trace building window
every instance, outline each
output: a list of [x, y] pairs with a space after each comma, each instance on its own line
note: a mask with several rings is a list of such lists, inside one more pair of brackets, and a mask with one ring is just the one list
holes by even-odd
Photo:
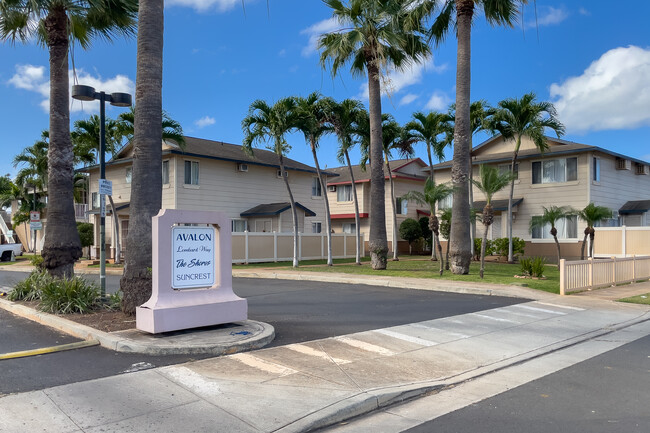
[[185, 185], [199, 185], [199, 163], [195, 161], [185, 161]]
[[[508, 173], [510, 172], [511, 164], [501, 164], [497, 167], [498, 169], [500, 174]], [[518, 179], [519, 163], [515, 163], [514, 175], [515, 179]]]
[[600, 158], [593, 157], [593, 181], [600, 182], [601, 164], [601, 162]]
[[354, 223], [343, 223], [342, 228], [342, 232], [344, 233], [353, 234], [351, 233], [356, 233], [356, 224]]
[[438, 202], [438, 209], [442, 210], [443, 209], [448, 209], [452, 208], [453, 200], [453, 195], [451, 194], [446, 197]]
[[406, 215], [408, 212], [408, 202], [406, 199], [400, 198], [396, 198], [396, 213], [402, 215]]
[[232, 220], [231, 221], [231, 231], [234, 232], [242, 232], [247, 231], [247, 222], [246, 220], [238, 219], [234, 219]]
[[98, 193], [99, 192], [93, 192], [91, 196], [91, 203], [92, 209], [96, 209], [100, 207], [100, 197]]
[[598, 221], [594, 223], [594, 227], [620, 227], [620, 221], [619, 212], [615, 210], [613, 211], [612, 212], [612, 217]]
[[130, 184], [132, 181], [132, 167], [128, 167], [127, 169], [126, 167], [126, 174], [125, 179], [127, 184]]
[[322, 229], [322, 223], [320, 222], [312, 222], [312, 233], [321, 233]]
[[320, 197], [322, 194], [321, 183], [317, 177], [313, 178], [312, 179], [312, 196], [315, 197]]
[[533, 184], [559, 183], [573, 181], [577, 180], [577, 157], [566, 158], [533, 162], [532, 165], [532, 170]]
[[169, 184], [169, 160], [166, 160], [162, 162], [162, 181], [163, 185], [168, 184]]
[[337, 202], [348, 202], [353, 200], [353, 198], [352, 185], [340, 185], [338, 186], [337, 187]]
[[[558, 239], [573, 239], [577, 238], [577, 217], [574, 215], [558, 220], [555, 225]], [[550, 233], [551, 228], [550, 224], [547, 224], [542, 227], [536, 227], [532, 229], [532, 239], [553, 239], [553, 237]], [[542, 216], [533, 216], [533, 219], [540, 218]]]

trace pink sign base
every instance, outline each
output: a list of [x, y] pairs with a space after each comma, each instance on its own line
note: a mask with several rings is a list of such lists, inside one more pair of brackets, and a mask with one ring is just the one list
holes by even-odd
[[[151, 298], [144, 304], [136, 309], [136, 328], [149, 333], [160, 333], [247, 320], [247, 301], [234, 294], [232, 287], [232, 252], [230, 219], [220, 212], [191, 211], [164, 209], [152, 221], [152, 238], [153, 258], [152, 277], [153, 281]], [[176, 290], [172, 288], [172, 229], [175, 224], [206, 224], [215, 227], [214, 269], [215, 275], [213, 287]]]

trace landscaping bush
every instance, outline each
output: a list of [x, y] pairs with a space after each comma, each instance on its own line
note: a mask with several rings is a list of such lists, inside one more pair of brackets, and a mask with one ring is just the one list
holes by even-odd
[[537, 278], [543, 278], [546, 265], [546, 259], [542, 257], [536, 257], [532, 258], [524, 258], [520, 260], [521, 271], [522, 275]]
[[[480, 238], [474, 238], [474, 252], [475, 260], [480, 260], [481, 249], [482, 239]], [[494, 254], [494, 247], [492, 241], [488, 239], [486, 243], [486, 249], [485, 253], [486, 257]]]
[[[508, 255], [509, 241], [507, 237], [505, 238], [498, 238], [493, 241], [494, 254], [498, 255], [507, 259]], [[513, 245], [513, 255], [516, 260], [518, 254], [523, 254], [525, 246], [525, 241], [517, 237], [512, 237]]]
[[12, 301], [30, 301], [39, 300], [41, 297], [40, 287], [48, 283], [51, 278], [46, 271], [40, 270], [35, 270], [24, 280], [17, 283], [14, 288], [10, 293], [8, 298]]
[[39, 268], [41, 267], [43, 262], [43, 257], [40, 255], [36, 254], [32, 256], [30, 260], [31, 264], [37, 268]]
[[412, 254], [412, 246], [413, 242], [414, 242], [422, 237], [422, 231], [419, 222], [411, 218], [408, 218], [402, 222], [399, 227], [399, 233], [400, 237], [408, 242], [409, 246], [409, 254]]
[[70, 279], [59, 279], [51, 278], [40, 288], [41, 294], [41, 302], [38, 308], [45, 312], [62, 314], [75, 313], [88, 313], [97, 306], [100, 299], [100, 292], [97, 286], [79, 277], [75, 277]]
[[[77, 227], [80, 238], [82, 249], [92, 246], [94, 242], [94, 225], [90, 223], [77, 222]], [[88, 257], [90, 257], [90, 250], [88, 250]]]

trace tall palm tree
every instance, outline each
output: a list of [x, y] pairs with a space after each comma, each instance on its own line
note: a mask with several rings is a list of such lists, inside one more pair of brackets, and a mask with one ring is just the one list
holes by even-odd
[[519, 4], [524, 4], [528, 0], [445, 0], [443, 5], [431, 28], [431, 35], [436, 44], [440, 44], [450, 32], [455, 31], [457, 38], [456, 108], [452, 170], [452, 181], [454, 188], [454, 198], [452, 208], [454, 217], [451, 230], [451, 271], [456, 274], [468, 274], [473, 248], [470, 244], [470, 217], [468, 173], [471, 153], [470, 143], [471, 133], [470, 113], [471, 55], [471, 28], [476, 6], [482, 8], [486, 19], [491, 25], [507, 26], [512, 27], [516, 20]]
[[352, 99], [346, 99], [338, 103], [333, 102], [328, 111], [328, 120], [339, 142], [337, 157], [340, 163], [347, 164], [350, 176], [352, 188], [355, 213], [356, 248], [355, 263], [361, 266], [361, 246], [359, 206], [354, 175], [349, 154], [350, 149], [356, 144], [355, 135], [358, 130], [357, 123], [361, 115], [366, 112], [363, 106], [359, 101]]
[[584, 237], [581, 249], [581, 260], [584, 260], [585, 247], [587, 243], [587, 235], [590, 239], [589, 257], [593, 257], [593, 247], [595, 236], [595, 232], [594, 225], [599, 222], [612, 217], [612, 210], [603, 206], [598, 206], [593, 203], [589, 203], [588, 205], [577, 213], [578, 217], [587, 223], [587, 226], [584, 231]]
[[480, 180], [472, 179], [473, 185], [482, 192], [486, 200], [482, 215], [482, 222], [484, 226], [483, 236], [481, 245], [480, 266], [480, 278], [484, 277], [485, 255], [489, 226], [493, 223], [494, 215], [494, 211], [492, 205], [492, 199], [495, 194], [503, 189], [510, 183], [512, 176], [511, 172], [500, 173], [497, 167], [481, 164], [479, 172]]
[[152, 0], [139, 0], [135, 102], [137, 109], [134, 115], [133, 158], [129, 226], [126, 244], [125, 270], [120, 281], [120, 287], [123, 293], [121, 304], [122, 311], [128, 314], [134, 314], [137, 308], [150, 298], [152, 290], [152, 217], [158, 213], [162, 206], [162, 148], [161, 144], [162, 130], [162, 67], [163, 51], [164, 5], [162, 1]]
[[327, 183], [321, 172], [317, 154], [320, 140], [324, 134], [331, 132], [331, 128], [327, 125], [329, 107], [335, 102], [327, 98], [323, 98], [318, 92], [314, 92], [305, 98], [300, 97], [296, 98], [297, 129], [301, 131], [311, 149], [315, 164], [322, 194], [325, 202], [326, 220], [327, 247], [328, 251], [327, 266], [333, 266], [332, 251], [331, 220], [329, 202], [327, 194]]
[[[319, 41], [322, 65], [331, 64], [331, 72], [334, 77], [345, 64], [351, 63], [351, 70], [354, 75], [367, 75], [368, 79], [371, 140], [370, 147], [370, 160], [375, 161], [382, 161], [381, 94], [381, 77], [388, 65], [401, 70], [428, 57], [430, 49], [422, 38], [423, 20], [431, 11], [433, 3], [408, 0], [348, 0], [345, 4], [340, 0], [323, 0], [333, 11], [333, 15], [343, 27], [339, 30], [322, 35]], [[372, 267], [377, 270], [386, 268], [387, 243], [385, 217], [384, 176], [382, 164], [371, 164], [370, 219], [369, 245]]]
[[423, 205], [428, 205], [430, 209], [429, 224], [430, 229], [433, 233], [433, 241], [432, 248], [437, 248], [439, 256], [441, 257], [439, 274], [443, 275], [444, 264], [442, 258], [442, 248], [439, 239], [439, 221], [436, 212], [436, 204], [453, 193], [453, 188], [447, 184], [437, 184], [429, 177], [425, 182], [423, 191], [410, 191], [402, 197], [408, 200], [416, 202]]
[[15, 183], [23, 186], [28, 183], [43, 192], [48, 182], [48, 161], [49, 135], [48, 131], [42, 131], [41, 135], [41, 139], [36, 141], [33, 145], [26, 148], [20, 153], [14, 157], [13, 162], [14, 168], [22, 167], [17, 174]]
[[445, 261], [445, 270], [449, 270], [449, 260], [450, 242], [449, 242], [451, 226], [452, 216], [452, 208], [446, 208], [439, 211], [439, 221], [440, 219], [439, 228], [440, 234], [447, 239]]
[[[99, 159], [100, 143], [100, 132], [101, 124], [99, 115], [92, 115], [87, 119], [81, 119], [74, 122], [75, 129], [71, 132], [72, 141], [75, 149], [75, 155], [79, 155], [79, 162], [86, 164], [90, 164], [94, 163]], [[113, 119], [107, 118], [105, 121], [105, 146], [106, 152], [114, 156], [120, 143], [120, 135], [117, 122]]]
[[[174, 141], [181, 149], [185, 149], [185, 140], [183, 130], [181, 124], [175, 120], [164, 110], [162, 113], [162, 140], [167, 141]], [[133, 138], [134, 134], [135, 107], [131, 107], [130, 110], [122, 113], [118, 116], [117, 127], [120, 139], [126, 138], [128, 142]]]
[[298, 125], [297, 104], [295, 98], [283, 98], [271, 106], [264, 101], [258, 99], [250, 105], [248, 114], [242, 121], [242, 128], [244, 133], [243, 150], [253, 157], [253, 146], [258, 143], [268, 142], [267, 148], [277, 154], [281, 174], [289, 196], [292, 214], [294, 239], [293, 267], [298, 267], [298, 221], [297, 212], [293, 195], [284, 166], [284, 158], [290, 147], [284, 136]]
[[537, 102], [535, 93], [531, 92], [519, 99], [515, 98], [510, 98], [500, 101], [495, 113], [487, 122], [488, 127], [502, 134], [505, 140], [514, 140], [514, 146], [510, 169], [513, 176], [511, 183], [508, 205], [508, 232], [509, 244], [508, 261], [513, 263], [512, 228], [512, 205], [514, 193], [516, 163], [521, 144], [522, 137], [527, 137], [532, 140], [539, 151], [543, 153], [549, 147], [544, 133], [546, 128], [552, 129], [558, 138], [562, 136], [565, 129], [563, 125], [557, 118], [557, 113], [553, 104], [545, 101]]
[[559, 242], [557, 236], [557, 232], [556, 223], [560, 220], [576, 214], [574, 210], [567, 206], [557, 206], [553, 205], [549, 207], [543, 207], [543, 216], [534, 216], [530, 222], [530, 229], [531, 233], [534, 228], [539, 228], [543, 229], [546, 225], [550, 225], [550, 233], [553, 237], [557, 248], [558, 270], [560, 269], [561, 251]]
[[69, 97], [69, 55], [71, 42], [75, 42], [85, 49], [89, 48], [93, 39], [99, 38], [110, 40], [116, 35], [134, 35], [138, 0], [0, 0], [0, 39], [4, 41], [27, 41], [34, 37], [49, 50], [50, 84], [50, 133], [48, 191], [48, 230], [43, 249], [43, 265], [51, 275], [61, 277], [73, 275], [74, 262], [83, 254], [74, 216], [73, 187], [73, 153], [70, 134]]

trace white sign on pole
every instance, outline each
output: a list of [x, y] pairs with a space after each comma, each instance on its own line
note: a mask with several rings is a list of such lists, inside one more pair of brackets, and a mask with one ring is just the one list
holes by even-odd
[[34, 231], [35, 230], [42, 230], [42, 222], [38, 221], [40, 222], [30, 222], [30, 230]]
[[110, 195], [112, 196], [112, 181], [105, 179], [99, 179], [99, 194]]
[[30, 222], [34, 223], [35, 222], [40, 222], [40, 212], [38, 211], [30, 211]]
[[211, 287], [215, 281], [215, 265], [214, 261], [215, 235], [214, 227], [195, 227], [177, 226], [172, 229], [172, 288], [188, 288]]

